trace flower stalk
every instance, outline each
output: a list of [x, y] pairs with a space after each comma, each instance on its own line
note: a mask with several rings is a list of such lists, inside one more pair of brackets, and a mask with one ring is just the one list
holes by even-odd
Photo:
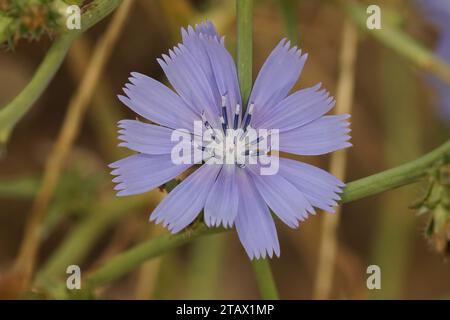
[[[252, 22], [253, 0], [236, 0], [237, 20], [237, 67], [243, 106], [247, 105], [249, 95], [250, 95], [252, 84]], [[252, 264], [262, 299], [278, 299], [278, 294], [270, 267], [269, 261], [266, 259], [262, 259], [258, 260], [254, 260]]]

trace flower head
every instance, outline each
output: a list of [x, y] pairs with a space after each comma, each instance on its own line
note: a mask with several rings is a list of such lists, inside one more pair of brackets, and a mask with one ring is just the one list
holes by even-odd
[[[123, 120], [119, 122], [121, 145], [138, 153], [111, 164], [118, 195], [128, 195], [146, 192], [174, 178], [192, 166], [197, 169], [170, 192], [152, 213], [150, 219], [162, 224], [175, 234], [193, 222], [203, 210], [203, 220], [209, 226], [235, 226], [240, 240], [250, 258], [262, 258], [280, 254], [277, 232], [269, 207], [278, 218], [291, 227], [298, 227], [299, 223], [315, 212], [313, 207], [332, 212], [344, 184], [329, 173], [308, 164], [280, 157], [278, 151], [301, 155], [321, 155], [350, 146], [348, 115], [326, 115], [334, 106], [334, 99], [318, 85], [288, 95], [300, 75], [307, 57], [284, 39], [276, 46], [261, 69], [254, 84], [247, 107], [243, 109], [235, 63], [210, 21], [182, 31], [183, 42], [158, 60], [175, 92], [153, 79], [138, 73], [132, 73], [124, 89], [126, 96], [119, 96], [120, 100], [132, 110], [154, 124], [133, 120]], [[201, 151], [200, 162], [188, 154], [189, 161], [174, 161], [175, 150]], [[210, 139], [203, 139], [195, 129], [199, 127], [209, 134]], [[264, 175], [263, 170], [276, 162], [275, 169]], [[244, 156], [244, 161], [238, 161], [239, 155]], [[251, 137], [251, 132], [259, 132], [255, 137]], [[183, 139], [174, 139], [175, 134]], [[258, 135], [265, 130], [266, 135]]]

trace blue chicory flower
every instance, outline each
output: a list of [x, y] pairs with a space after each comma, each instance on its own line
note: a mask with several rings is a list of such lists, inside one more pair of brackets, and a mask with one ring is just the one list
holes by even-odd
[[[428, 20], [435, 25], [439, 33], [439, 39], [435, 51], [436, 55], [443, 59], [445, 61], [450, 64], [450, 0], [415, 0], [419, 8], [425, 15]], [[445, 121], [450, 121], [450, 86], [435, 77], [431, 77], [431, 83], [435, 89], [437, 94], [436, 105], [438, 108], [439, 113]]]
[[151, 214], [150, 219], [162, 224], [175, 234], [192, 223], [203, 209], [205, 223], [210, 227], [220, 226], [229, 227], [235, 225], [240, 240], [250, 259], [279, 256], [280, 250], [276, 228], [269, 207], [281, 221], [294, 228], [310, 214], [315, 214], [314, 207], [331, 212], [339, 200], [344, 184], [326, 171], [302, 162], [271, 155], [279, 161], [279, 171], [272, 175], [261, 175], [259, 171], [261, 164], [174, 164], [171, 153], [175, 144], [171, 139], [172, 132], [181, 128], [192, 135], [194, 121], [200, 121], [206, 127], [241, 129], [250, 128], [275, 128], [279, 130], [279, 151], [301, 155], [322, 155], [350, 146], [348, 115], [325, 115], [333, 108], [335, 101], [325, 90], [321, 90], [319, 85], [288, 94], [298, 79], [307, 57], [285, 40], [281, 41], [271, 53], [258, 75], [250, 96], [247, 111], [243, 113], [238, 79], [235, 64], [211, 22], [207, 22], [182, 30], [182, 43], [158, 60], [175, 92], [154, 79], [138, 73], [132, 73], [124, 89], [125, 96], [119, 96], [120, 100], [133, 111], [155, 124], [134, 120], [123, 120], [119, 122], [121, 145], [138, 153], [110, 164], [119, 196], [137, 194], [146, 192], [169, 181], [191, 167], [198, 168], [168, 194]]

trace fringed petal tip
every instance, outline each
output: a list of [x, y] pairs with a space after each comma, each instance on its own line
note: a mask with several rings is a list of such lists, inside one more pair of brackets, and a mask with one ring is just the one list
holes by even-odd
[[205, 218], [207, 217], [204, 218], [204, 222], [209, 228], [213, 228], [222, 227], [226, 229], [229, 229], [233, 227], [234, 225], [234, 220], [219, 219], [215, 219], [214, 217]]
[[272, 259], [275, 255], [278, 259], [280, 256], [280, 248], [278, 247], [264, 248], [253, 252], [248, 250], [244, 247], [245, 250], [251, 261], [269, 258]]
[[181, 28], [181, 32], [183, 39], [183, 40], [187, 37], [189, 36], [205, 34], [206, 35], [219, 37], [216, 29], [212, 22], [208, 19], [207, 20], [195, 25], [193, 28], [191, 25], [188, 25], [187, 30], [183, 27]]

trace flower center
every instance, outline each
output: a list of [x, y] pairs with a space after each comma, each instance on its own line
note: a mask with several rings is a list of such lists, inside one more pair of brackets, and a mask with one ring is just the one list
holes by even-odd
[[202, 112], [202, 119], [203, 127], [207, 130], [203, 134], [201, 143], [197, 143], [197, 147], [203, 152], [203, 161], [208, 164], [234, 164], [243, 167], [250, 163], [254, 163], [258, 156], [267, 154], [270, 150], [269, 139], [272, 131], [263, 129], [257, 130], [253, 129], [250, 125], [255, 106], [252, 102], [242, 120], [240, 120], [241, 108], [239, 104], [236, 105], [233, 113], [232, 124], [229, 120], [226, 104], [226, 97], [222, 96], [221, 114], [218, 119], [219, 128], [213, 127], [206, 117], [205, 112]]

